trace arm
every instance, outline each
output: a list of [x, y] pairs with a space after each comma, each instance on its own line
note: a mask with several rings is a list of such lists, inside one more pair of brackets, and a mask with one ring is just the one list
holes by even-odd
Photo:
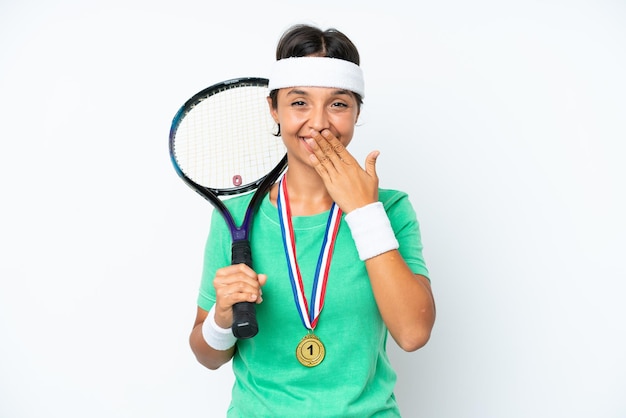
[[[425, 345], [429, 338], [435, 319], [435, 306], [430, 284], [427, 278], [413, 273], [397, 249], [386, 250], [380, 254], [363, 257], [377, 304], [383, 319], [392, 336], [401, 348], [407, 351], [414, 351]], [[310, 145], [313, 150], [311, 159], [318, 173], [323, 179], [329, 193], [346, 214], [378, 201], [378, 179], [375, 168], [376, 159], [379, 154], [376, 150], [367, 156], [364, 170], [353, 157], [329, 130], [325, 130], [320, 133], [313, 133]], [[360, 231], [366, 238], [377, 239], [368, 236], [370, 225], [361, 223]]]
[[366, 266], [375, 298], [382, 317], [390, 333], [398, 345], [405, 351], [414, 351], [425, 345], [429, 339], [435, 320], [435, 305], [429, 281], [426, 277], [414, 274], [409, 268], [400, 254], [397, 250], [392, 250], [366, 260]]

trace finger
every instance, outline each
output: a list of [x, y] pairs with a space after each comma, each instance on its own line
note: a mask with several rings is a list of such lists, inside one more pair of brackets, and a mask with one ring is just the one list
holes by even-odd
[[229, 307], [238, 302], [258, 302], [261, 298], [261, 294], [259, 278], [255, 272], [247, 266], [243, 265], [230, 266], [217, 270], [214, 282], [214, 286], [216, 290], [216, 296], [220, 306], [224, 309]]
[[217, 270], [216, 274], [228, 275], [233, 273], [240, 272], [247, 274], [248, 276], [256, 278], [257, 274], [253, 269], [245, 264], [242, 263], [238, 264], [234, 264], [226, 266]]
[[376, 167], [376, 163], [377, 159], [381, 152], [377, 151], [373, 151], [366, 157], [365, 164], [365, 172], [372, 177], [377, 178]]
[[330, 146], [332, 150], [330, 153], [330, 158], [333, 159], [338, 160], [344, 163], [350, 163], [353, 158], [351, 154], [347, 150], [343, 143], [328, 130], [325, 130], [320, 133], [326, 140]]
[[262, 285], [263, 287], [266, 283], [267, 279], [267, 275], [263, 274], [259, 274], [258, 277], [258, 281], [260, 286], [258, 292], [259, 290], [259, 295], [256, 301], [257, 304], [262, 302], [263, 300], [263, 294]]
[[[312, 141], [308, 142], [317, 158], [323, 163], [329, 162], [334, 155], [337, 156], [332, 146], [329, 142], [326, 137], [319, 132], [312, 130], [311, 133], [311, 137]], [[332, 136], [329, 131], [326, 133]]]
[[[332, 149], [325, 139], [320, 135], [314, 131], [311, 132], [311, 137], [306, 139], [307, 143], [313, 152], [313, 153], [309, 155], [309, 158], [319, 175], [324, 178], [328, 177], [330, 168], [332, 170], [333, 165], [329, 157], [326, 153], [326, 149]], [[320, 146], [320, 142], [325, 142], [327, 145], [325, 150]]]
[[217, 270], [214, 282], [216, 286], [229, 285], [236, 281], [244, 281], [254, 286], [258, 282], [257, 275], [250, 267], [244, 264], [237, 264], [235, 265], [231, 265]]
[[309, 158], [314, 168], [320, 177], [326, 182], [329, 178], [329, 173], [327, 167], [329, 160], [324, 156], [321, 161], [315, 154], [309, 154]]
[[260, 294], [260, 289], [256, 289], [251, 287], [242, 286], [241, 283], [236, 283], [227, 287], [223, 287], [216, 291], [216, 304], [223, 310], [230, 310], [234, 304], [242, 302], [259, 303], [263, 300]]
[[[350, 164], [350, 161], [354, 159], [346, 149], [344, 145], [328, 130], [324, 130], [318, 133], [312, 132], [312, 136], [317, 146], [312, 148], [316, 157], [319, 162], [319, 166], [316, 166], [318, 172], [322, 177], [326, 176], [331, 177], [337, 173], [341, 173], [345, 164]], [[312, 159], [315, 164], [317, 162]]]

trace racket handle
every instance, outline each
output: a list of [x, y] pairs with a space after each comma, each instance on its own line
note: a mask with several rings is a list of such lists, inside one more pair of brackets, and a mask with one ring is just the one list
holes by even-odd
[[[254, 303], [248, 302], [241, 302], [233, 305], [233, 318], [232, 331], [234, 336], [240, 339], [245, 339], [254, 337], [258, 332], [258, 326], [256, 318], [256, 308]], [[232, 264], [239, 264], [243, 263], [252, 268], [252, 262], [250, 245], [248, 240], [234, 241], [232, 247]]]
[[249, 302], [240, 302], [233, 305], [233, 320], [232, 329], [233, 335], [239, 339], [245, 339], [254, 337], [258, 332], [258, 326], [256, 318], [256, 309], [254, 304]]

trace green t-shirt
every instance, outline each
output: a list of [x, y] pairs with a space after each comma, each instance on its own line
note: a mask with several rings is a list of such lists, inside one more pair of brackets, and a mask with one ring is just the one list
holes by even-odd
[[[305, 416], [328, 417], [396, 417], [400, 415], [393, 392], [396, 376], [386, 353], [387, 330], [376, 305], [364, 262], [360, 261], [348, 226], [343, 219], [337, 236], [327, 286], [325, 301], [315, 332], [325, 346], [326, 354], [322, 363], [312, 368], [301, 365], [295, 357], [296, 346], [307, 332], [298, 314], [288, 273], [277, 208], [265, 196], [254, 219], [250, 237], [254, 271], [267, 274], [267, 282], [263, 288], [263, 303], [256, 305], [259, 331], [255, 337], [238, 341], [232, 364], [235, 380], [228, 417], [300, 417]], [[387, 212], [400, 245], [399, 250], [414, 273], [429, 276], [423, 259], [419, 225], [407, 195], [399, 191], [380, 189], [379, 198]], [[310, 302], [314, 275], [329, 212], [316, 215], [292, 218], [297, 258], [305, 288], [305, 295]], [[216, 270], [231, 263], [231, 238], [225, 222], [215, 211], [205, 252], [203, 276], [197, 304], [208, 312], [215, 302], [215, 290], [212, 283]], [[245, 195], [225, 201], [239, 225], [251, 196]]]

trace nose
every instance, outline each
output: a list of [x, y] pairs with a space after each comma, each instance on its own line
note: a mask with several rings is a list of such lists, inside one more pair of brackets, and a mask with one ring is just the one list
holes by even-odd
[[310, 128], [311, 128], [319, 132], [329, 127], [329, 121], [328, 117], [327, 112], [324, 106], [314, 106], [310, 113], [309, 122]]

